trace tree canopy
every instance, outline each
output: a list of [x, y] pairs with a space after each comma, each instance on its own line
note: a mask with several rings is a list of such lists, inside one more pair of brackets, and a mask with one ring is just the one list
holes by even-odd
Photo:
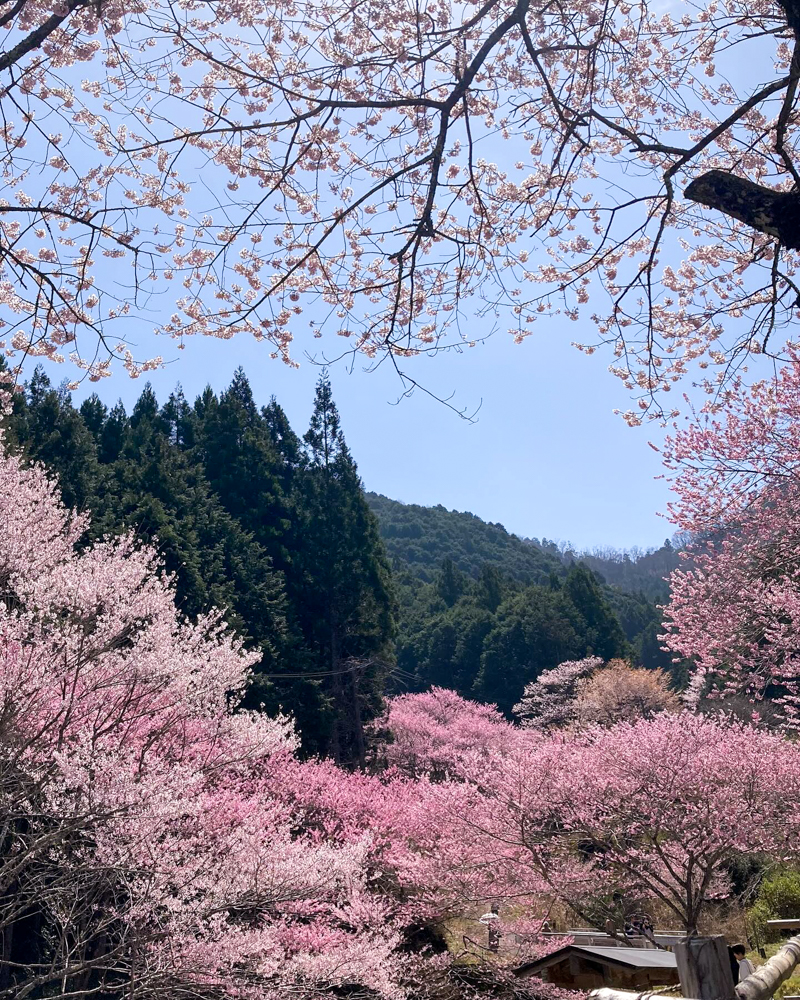
[[[59, 9], [21, 0], [3, 16], [3, 164], [9, 196], [0, 207], [2, 306], [7, 348], [18, 356], [69, 357], [93, 379], [106, 375], [117, 357], [135, 375], [159, 363], [128, 346], [136, 323], [154, 324], [148, 305], [162, 295], [169, 304], [154, 325], [181, 347], [194, 335], [252, 334], [276, 357], [288, 359], [301, 312], [314, 335], [327, 326], [347, 339], [343, 348], [402, 363], [408, 355], [475, 341], [475, 315], [523, 340], [540, 320], [558, 314], [580, 322], [584, 350], [606, 347], [615, 373], [640, 401], [625, 417], [632, 423], [699, 362], [712, 386], [731, 360], [755, 351], [781, 355], [780, 329], [796, 312], [798, 137], [795, 120], [800, 12], [793, 0], [748, 5], [732, 0], [689, 8], [681, 16], [622, 0], [564, 8], [507, 0], [457, 5], [315, 2], [175, 5], [145, 0], [134, 9], [114, 0], [72, 0]], [[653, 412], [672, 410], [665, 396]]]

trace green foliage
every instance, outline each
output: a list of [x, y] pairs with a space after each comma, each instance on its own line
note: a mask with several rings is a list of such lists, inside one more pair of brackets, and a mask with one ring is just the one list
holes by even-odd
[[779, 937], [778, 933], [769, 931], [767, 920], [792, 919], [800, 917], [800, 870], [793, 868], [784, 868], [763, 880], [754, 904], [747, 913], [754, 937], [759, 941], [775, 940]]
[[558, 579], [555, 585], [523, 585], [504, 576], [497, 567], [485, 564], [477, 580], [471, 581], [445, 559], [433, 584], [419, 584], [408, 573], [396, 575], [401, 617], [397, 650], [398, 674], [404, 687], [423, 690], [432, 685], [449, 687], [468, 697], [495, 703], [508, 715], [522, 694], [525, 684], [562, 661], [594, 654], [609, 658], [630, 654], [630, 647], [598, 581], [582, 566], [573, 567], [564, 580]]
[[606, 660], [630, 655], [631, 649], [626, 639], [619, 621], [606, 599], [595, 576], [585, 565], [578, 563], [570, 567], [563, 589], [564, 595], [580, 615], [586, 627], [583, 631], [584, 640], [588, 645], [589, 652]]
[[773, 995], [773, 1000], [783, 1000], [784, 997], [800, 995], [800, 975], [793, 975], [776, 989]]
[[307, 644], [320, 651], [318, 667], [325, 676], [333, 707], [328, 747], [335, 760], [365, 762], [363, 720], [374, 717], [380, 708], [393, 630], [393, 598], [388, 563], [381, 544], [375, 519], [365, 500], [355, 464], [346, 446], [327, 376], [324, 372], [318, 383], [310, 427], [304, 438], [308, 457], [301, 476], [303, 546], [296, 551], [301, 583], [299, 614]]
[[379, 518], [380, 530], [392, 562], [401, 617], [397, 650], [398, 679], [403, 688], [423, 690], [432, 684], [455, 688], [461, 695], [495, 702], [507, 713], [520, 698], [524, 685], [562, 660], [593, 654], [607, 658], [628, 657], [637, 665], [676, 673], [677, 667], [660, 647], [661, 619], [660, 612], [643, 593], [629, 594], [606, 584], [585, 564], [568, 557], [554, 544], [524, 541], [508, 533], [499, 525], [488, 524], [471, 514], [403, 504], [369, 493], [367, 499]]
[[455, 565], [452, 559], [448, 557], [443, 561], [440, 571], [437, 575], [435, 586], [436, 592], [448, 607], [452, 607], [465, 591], [467, 584], [467, 577]]
[[566, 564], [576, 561], [581, 561], [606, 584], [626, 593], [643, 595], [648, 602], [665, 604], [669, 595], [667, 577], [679, 564], [679, 555], [682, 539], [677, 537], [675, 541], [668, 539], [657, 549], [645, 551], [638, 549], [622, 551], [611, 548], [595, 549], [591, 551], [574, 551], [571, 546], [534, 538], [524, 540]]
[[512, 597], [498, 608], [494, 628], [487, 634], [480, 660], [480, 670], [474, 682], [474, 691], [481, 699], [494, 703], [508, 716], [519, 699], [526, 684], [533, 680], [544, 670], [551, 669], [566, 660], [577, 659], [594, 652], [591, 642], [593, 632], [565, 588], [557, 591], [533, 585]]
[[428, 507], [401, 503], [373, 493], [367, 493], [367, 499], [380, 524], [380, 531], [393, 567], [402, 569], [425, 583], [434, 582], [445, 559], [450, 559], [459, 571], [474, 580], [480, 576], [484, 564], [495, 564], [507, 577], [522, 583], [547, 583], [551, 569], [561, 571], [560, 560], [508, 533], [502, 525], [487, 523], [470, 513], [449, 511], [442, 506]]

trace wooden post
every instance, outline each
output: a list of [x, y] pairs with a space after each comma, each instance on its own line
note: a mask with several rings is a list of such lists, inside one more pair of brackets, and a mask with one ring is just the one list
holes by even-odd
[[673, 946], [683, 997], [701, 1000], [736, 1000], [736, 995], [727, 945], [724, 937], [719, 936], [711, 937], [694, 937]]

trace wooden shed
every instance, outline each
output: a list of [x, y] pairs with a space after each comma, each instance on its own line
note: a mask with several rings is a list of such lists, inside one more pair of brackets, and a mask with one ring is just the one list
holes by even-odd
[[674, 953], [664, 950], [619, 946], [605, 947], [573, 944], [565, 947], [541, 959], [526, 963], [515, 970], [515, 974], [525, 978], [535, 976], [560, 987], [577, 990], [589, 990], [605, 987], [637, 991], [680, 984]]

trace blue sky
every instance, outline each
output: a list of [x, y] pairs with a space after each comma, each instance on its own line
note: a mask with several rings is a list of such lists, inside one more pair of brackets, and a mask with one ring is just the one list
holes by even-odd
[[[631, 430], [611, 411], [630, 406], [623, 386], [607, 372], [601, 353], [587, 358], [569, 344], [579, 333], [575, 323], [542, 321], [534, 337], [517, 346], [501, 331], [473, 349], [407, 362], [412, 377], [443, 398], [454, 392], [453, 404], [480, 412], [471, 425], [419, 391], [393, 406], [403, 388], [387, 365], [370, 373], [361, 359], [349, 370], [343, 361], [331, 366], [331, 378], [345, 433], [367, 488], [406, 502], [467, 510], [518, 534], [570, 541], [579, 546], [647, 547], [660, 544], [672, 528], [657, 512], [665, 510], [668, 494], [658, 456], [647, 444], [661, 433], [655, 425]], [[260, 404], [274, 394], [300, 434], [307, 426], [319, 367], [298, 353], [299, 370], [270, 359], [266, 348], [243, 336], [230, 341], [192, 340], [179, 352], [171, 341], [157, 340], [155, 349], [174, 362], [148, 377], [162, 400], [179, 381], [190, 400], [208, 383], [216, 390], [225, 388], [238, 364], [244, 366]], [[130, 407], [146, 379], [131, 380], [118, 368], [114, 376], [97, 385], [84, 384], [75, 394], [76, 403], [94, 390], [109, 404], [120, 398]], [[55, 382], [61, 374], [57, 368], [48, 372]]]

